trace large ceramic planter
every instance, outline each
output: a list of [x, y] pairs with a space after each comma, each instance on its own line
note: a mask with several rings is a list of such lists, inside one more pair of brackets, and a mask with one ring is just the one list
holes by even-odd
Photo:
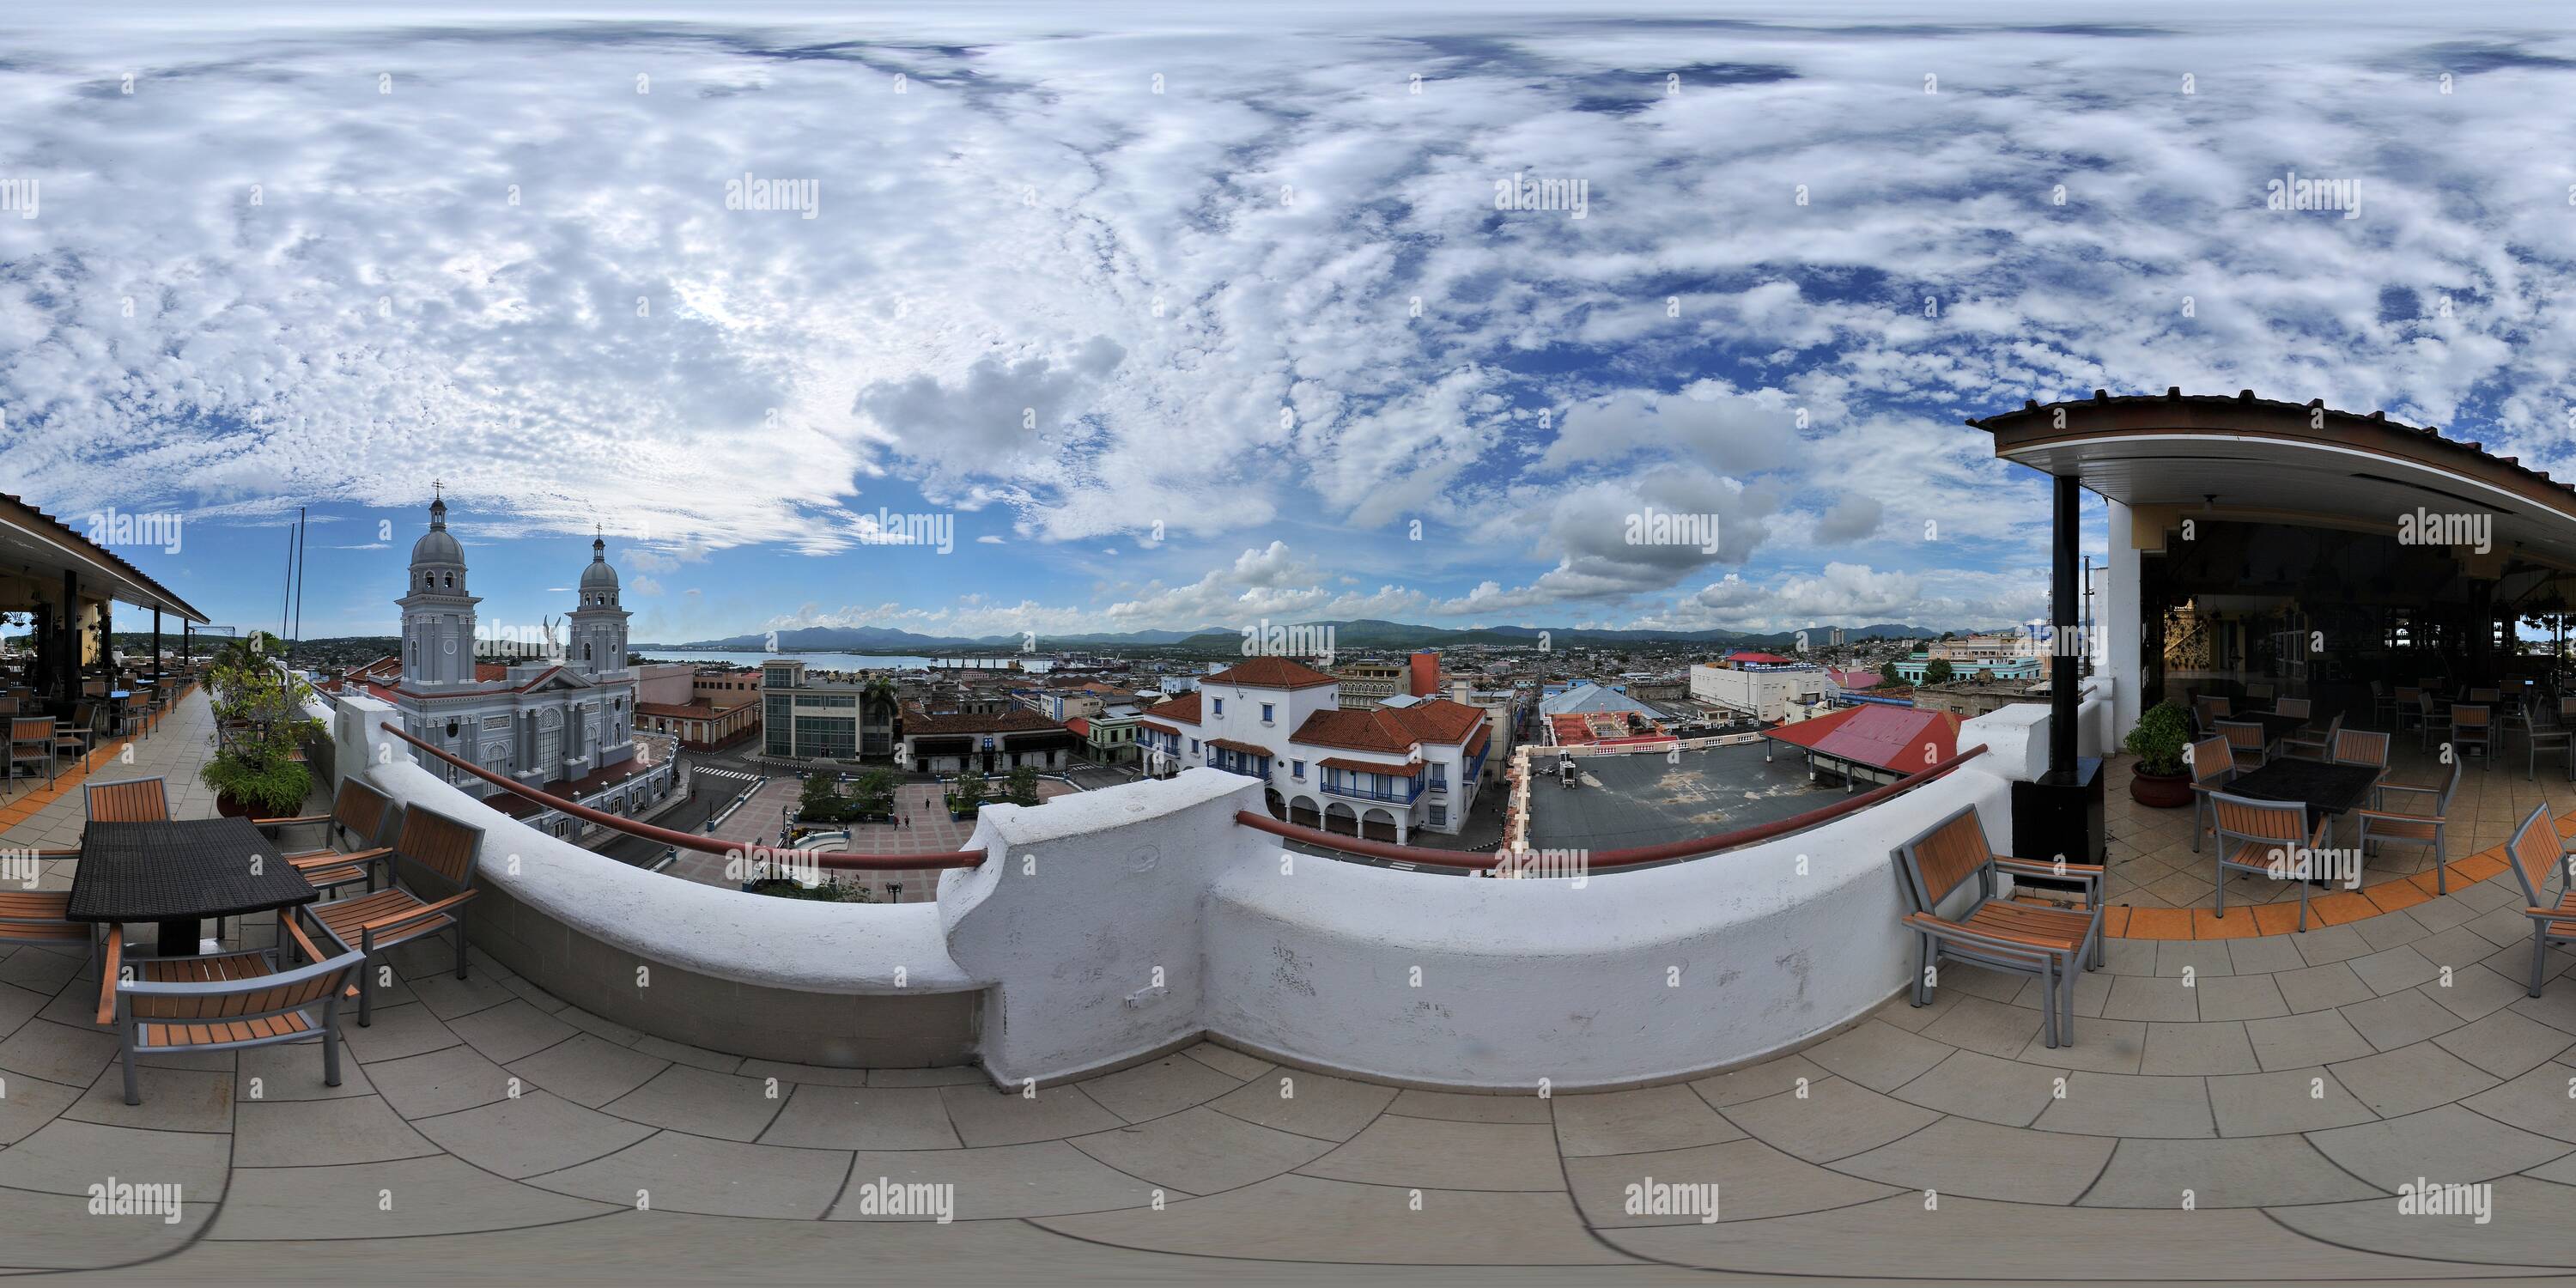
[[2139, 804], [2154, 808], [2178, 808], [2192, 802], [2191, 777], [2186, 773], [2167, 775], [2151, 774], [2142, 770], [2134, 774], [2129, 787], [2132, 798]]
[[231, 818], [240, 817], [257, 817], [256, 809], [252, 805], [237, 801], [225, 794], [218, 794], [215, 801], [215, 806], [219, 816]]

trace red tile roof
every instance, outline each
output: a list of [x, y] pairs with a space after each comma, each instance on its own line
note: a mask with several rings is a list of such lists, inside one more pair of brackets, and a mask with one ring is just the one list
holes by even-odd
[[1274, 754], [1268, 748], [1255, 744], [1226, 739], [1209, 739], [1206, 746], [1230, 751], [1240, 754], [1268, 758]]
[[1322, 767], [1354, 772], [1380, 773], [1398, 777], [1410, 778], [1419, 776], [1421, 769], [1420, 763], [1407, 763], [1389, 764], [1341, 758], [1329, 758], [1318, 762]]
[[1259, 657], [1250, 659], [1229, 669], [1203, 677], [1201, 684], [1225, 684], [1243, 687], [1294, 690], [1337, 684], [1336, 678], [1289, 659], [1274, 657]]
[[1088, 719], [1076, 717], [1064, 722], [1064, 727], [1087, 740], [1091, 737], [1092, 731], [1091, 723]]
[[1141, 713], [1144, 717], [1194, 725], [1201, 721], [1200, 694], [1194, 691], [1152, 706]]
[[1911, 708], [1871, 704], [1764, 731], [1764, 737], [1809, 749], [1840, 760], [1903, 773], [1917, 773], [1955, 755], [1960, 716]]
[[1365, 751], [1404, 753], [1417, 744], [1461, 746], [1484, 721], [1481, 709], [1445, 699], [1435, 699], [1400, 708], [1379, 707], [1362, 710], [1326, 709], [1309, 716], [1291, 737], [1295, 742]]
[[1062, 724], [1036, 712], [1016, 706], [1001, 712], [990, 714], [956, 713], [931, 714], [909, 707], [903, 711], [903, 733], [908, 737], [920, 734], [974, 734], [1062, 730]]

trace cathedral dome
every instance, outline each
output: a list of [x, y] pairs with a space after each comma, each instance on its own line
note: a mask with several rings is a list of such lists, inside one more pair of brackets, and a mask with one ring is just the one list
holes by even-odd
[[598, 590], [615, 591], [619, 586], [619, 579], [613, 568], [604, 561], [604, 538], [594, 540], [594, 559], [581, 575], [579, 585], [583, 591]]
[[431, 510], [430, 529], [419, 538], [412, 551], [411, 562], [415, 567], [426, 564], [463, 566], [461, 544], [446, 531], [445, 522], [446, 508], [442, 500], [434, 500]]

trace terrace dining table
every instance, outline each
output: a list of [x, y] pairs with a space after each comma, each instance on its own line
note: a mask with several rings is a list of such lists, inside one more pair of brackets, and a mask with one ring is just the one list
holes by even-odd
[[245, 817], [141, 822], [93, 822], [87, 825], [65, 915], [70, 920], [109, 924], [146, 921], [158, 923], [159, 953], [165, 957], [199, 954], [201, 921], [312, 903], [320, 894]]
[[2265, 744], [2268, 748], [2313, 722], [2311, 717], [2281, 714], [2268, 711], [2255, 711], [2230, 716], [2225, 719], [2261, 723], [2265, 732]]
[[2229, 795], [2269, 801], [2299, 801], [2307, 806], [2307, 825], [2312, 831], [2324, 817], [2345, 813], [2365, 803], [2384, 772], [2372, 765], [2349, 765], [2301, 759], [2276, 759], [2236, 777], [2219, 790]]

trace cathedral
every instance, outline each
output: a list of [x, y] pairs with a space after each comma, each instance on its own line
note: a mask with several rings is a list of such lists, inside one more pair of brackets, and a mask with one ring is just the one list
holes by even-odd
[[[397, 707], [409, 732], [449, 753], [554, 796], [618, 814], [634, 814], [668, 796], [673, 778], [671, 761], [646, 755], [632, 736], [637, 682], [627, 660], [628, 612], [621, 608], [619, 576], [606, 560], [604, 539], [594, 539], [592, 559], [578, 579], [578, 602], [567, 616], [568, 639], [555, 645], [550, 622], [545, 657], [502, 664], [476, 662], [477, 617], [460, 542], [448, 531], [443, 495], [431, 504], [428, 531], [414, 544], [401, 611], [401, 653], [354, 678]], [[447, 765], [432, 764], [461, 789], [484, 798], [486, 804], [559, 835], [575, 835], [584, 825]]]

